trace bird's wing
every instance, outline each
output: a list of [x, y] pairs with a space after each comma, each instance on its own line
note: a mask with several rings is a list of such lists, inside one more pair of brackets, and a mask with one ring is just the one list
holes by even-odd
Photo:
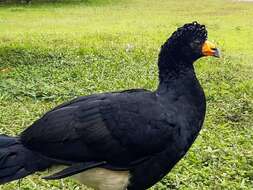
[[60, 106], [47, 113], [21, 134], [21, 141], [29, 148], [53, 160], [59, 160], [67, 163], [100, 162], [108, 164], [105, 167], [113, 169], [126, 169], [147, 159], [157, 153], [162, 151], [168, 144], [174, 140], [173, 132], [176, 125], [170, 114], [162, 105], [157, 102], [155, 94], [148, 91], [138, 90], [123, 91], [125, 92], [102, 94], [82, 97]]

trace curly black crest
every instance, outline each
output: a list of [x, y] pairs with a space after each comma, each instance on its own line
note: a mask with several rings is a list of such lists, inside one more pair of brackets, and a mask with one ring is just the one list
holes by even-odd
[[[166, 57], [170, 56], [169, 55], [170, 54], [174, 56], [174, 58], [179, 57], [183, 57], [193, 60], [198, 58], [202, 55], [200, 49], [203, 44], [207, 39], [207, 31], [205, 25], [201, 25], [195, 21], [194, 22], [185, 24], [177, 29], [164, 44], [161, 49], [160, 56], [160, 57], [164, 55]], [[170, 52], [168, 55], [168, 50]]]
[[168, 40], [168, 43], [173, 43], [173, 45], [176, 45], [176, 43], [183, 43], [192, 41], [197, 40], [201, 41], [199, 42], [204, 42], [207, 38], [207, 31], [205, 25], [202, 25], [195, 21], [191, 23], [188, 23], [177, 29], [171, 36]]
[[160, 79], [165, 78], [171, 73], [179, 71], [186, 68], [192, 68], [192, 63], [199, 58], [203, 56], [202, 51], [202, 47], [204, 43], [207, 39], [207, 31], [205, 25], [202, 25], [195, 21], [195, 22], [185, 24], [177, 29], [162, 46], [159, 56], [158, 65], [159, 69]]

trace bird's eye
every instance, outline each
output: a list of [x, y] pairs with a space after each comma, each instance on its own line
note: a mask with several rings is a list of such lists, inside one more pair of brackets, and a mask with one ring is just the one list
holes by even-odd
[[199, 40], [195, 40], [195, 44], [196, 43], [198, 44], [202, 42]]

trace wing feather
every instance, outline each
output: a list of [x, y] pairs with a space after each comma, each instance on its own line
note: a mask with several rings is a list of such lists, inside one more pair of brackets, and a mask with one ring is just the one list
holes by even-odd
[[173, 129], [173, 122], [169, 120], [168, 113], [165, 114], [161, 105], [157, 103], [154, 94], [148, 91], [139, 90], [135, 91], [126, 91], [119, 93], [111, 93], [88, 96], [79, 98], [59, 106], [51, 111], [47, 113], [21, 134], [21, 141], [28, 147], [50, 158], [75, 162], [91, 162], [95, 161], [102, 162], [106, 161], [109, 166], [130, 167], [128, 163], [134, 163], [147, 158], [163, 150], [172, 139]]

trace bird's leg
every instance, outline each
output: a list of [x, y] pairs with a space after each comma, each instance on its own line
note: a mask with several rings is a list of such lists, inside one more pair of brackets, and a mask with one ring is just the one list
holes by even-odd
[[21, 184], [21, 180], [23, 179], [19, 179], [18, 182], [18, 190], [20, 190]]
[[60, 183], [61, 189], [64, 189], [64, 184], [63, 179], [60, 179]]

